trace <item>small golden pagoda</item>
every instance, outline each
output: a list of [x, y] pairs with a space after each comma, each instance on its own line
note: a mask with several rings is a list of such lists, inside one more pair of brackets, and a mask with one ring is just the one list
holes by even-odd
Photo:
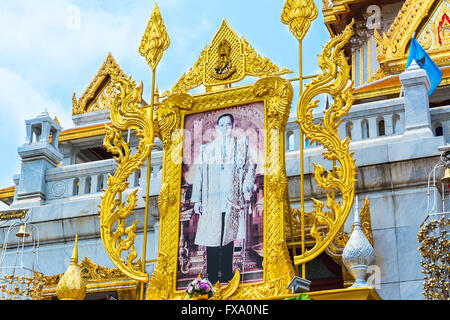
[[83, 300], [86, 295], [86, 285], [81, 274], [81, 269], [77, 266], [78, 260], [78, 238], [76, 235], [75, 243], [70, 264], [68, 268], [62, 277], [59, 281], [57, 287], [56, 294], [59, 300]]

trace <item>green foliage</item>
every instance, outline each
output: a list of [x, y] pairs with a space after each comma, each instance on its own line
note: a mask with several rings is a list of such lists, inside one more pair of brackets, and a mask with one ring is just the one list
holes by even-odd
[[283, 300], [315, 300], [307, 294], [304, 293], [300, 293], [298, 296], [290, 298], [286, 298]]

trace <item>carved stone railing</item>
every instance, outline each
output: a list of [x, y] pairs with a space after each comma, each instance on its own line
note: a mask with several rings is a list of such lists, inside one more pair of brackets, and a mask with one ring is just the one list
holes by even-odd
[[[378, 138], [385, 138], [393, 136], [402, 135], [405, 131], [405, 107], [403, 98], [396, 98], [387, 100], [371, 102], [362, 104], [354, 105], [348, 115], [344, 119], [339, 128], [339, 134], [342, 139], [350, 135], [352, 139], [351, 143], [354, 142]], [[443, 136], [448, 144], [450, 141], [450, 106], [441, 106], [434, 108], [430, 108], [431, 124], [431, 129], [434, 136]], [[286, 138], [286, 152], [299, 150], [300, 138], [300, 133], [296, 122], [290, 121], [287, 126], [285, 134]], [[314, 113], [314, 119], [318, 120], [322, 117], [322, 113]], [[309, 148], [318, 146], [313, 144]]]
[[[348, 115], [343, 118], [343, 121], [339, 127], [339, 135], [341, 139], [351, 135], [352, 142], [371, 139], [403, 134], [405, 129], [404, 118], [405, 114], [405, 110], [403, 98], [397, 98], [386, 100], [366, 103], [353, 106]], [[289, 122], [286, 129], [286, 151], [292, 151], [299, 150], [299, 144], [300, 134], [297, 123]], [[314, 114], [314, 120], [319, 121], [323, 116], [323, 112], [318, 112]], [[317, 147], [317, 143], [305, 147]]]
[[[117, 162], [113, 159], [104, 160], [79, 164], [63, 166], [51, 169], [47, 171], [46, 178], [47, 183], [46, 200], [49, 201], [57, 200], [71, 197], [92, 195], [97, 197], [106, 187], [109, 174], [113, 175], [117, 168]], [[154, 152], [152, 157], [151, 170], [152, 179], [160, 180], [162, 168], [162, 152]], [[145, 182], [146, 166], [136, 171], [129, 177], [129, 188], [141, 187], [145, 186]], [[154, 195], [158, 194], [159, 190], [156, 185], [151, 187], [151, 194]]]

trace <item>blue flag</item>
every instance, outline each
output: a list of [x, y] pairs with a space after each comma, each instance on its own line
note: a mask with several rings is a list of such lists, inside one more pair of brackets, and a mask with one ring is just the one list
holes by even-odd
[[431, 95], [438, 86], [442, 80], [442, 73], [438, 66], [435, 64], [425, 51], [416, 40], [413, 36], [411, 43], [408, 58], [406, 65], [406, 70], [414, 59], [419, 66], [419, 67], [425, 70], [429, 78], [430, 84], [431, 85], [428, 94]]

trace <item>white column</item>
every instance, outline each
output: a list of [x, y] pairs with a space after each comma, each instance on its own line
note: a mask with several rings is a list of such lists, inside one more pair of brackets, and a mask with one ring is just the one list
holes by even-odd
[[86, 188], [87, 176], [81, 176], [83, 177], [79, 177], [79, 195], [85, 194], [86, 192]]
[[378, 136], [378, 128], [377, 119], [376, 117], [372, 117], [368, 119], [369, 127], [369, 138], [374, 138]]
[[392, 119], [393, 121], [393, 115], [389, 114], [384, 117], [385, 128], [385, 132], [386, 136], [388, 136], [393, 135], [393, 124]]

